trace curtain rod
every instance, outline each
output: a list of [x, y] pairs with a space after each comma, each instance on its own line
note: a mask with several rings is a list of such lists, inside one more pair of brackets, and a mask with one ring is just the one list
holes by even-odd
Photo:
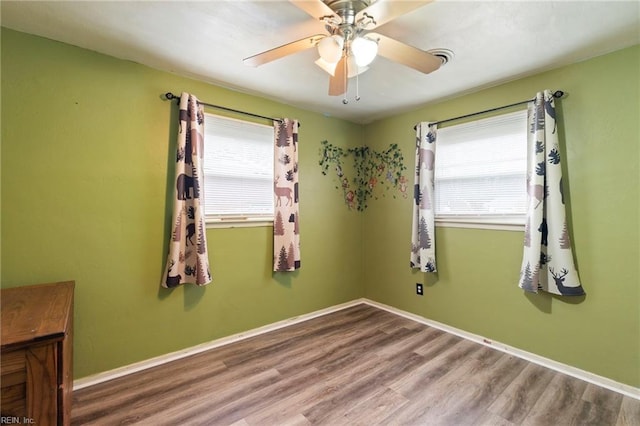
[[[284, 120], [277, 118], [269, 117], [248, 112], [234, 109], [218, 105], [203, 102], [199, 101], [200, 104], [210, 107], [223, 110], [241, 114], [251, 116], [253, 117], [266, 119], [279, 122], [281, 123]], [[170, 92], [165, 93], [165, 98], [169, 100], [177, 99], [179, 101], [181, 96], [177, 96]]]
[[[494, 108], [473, 113], [461, 116], [455, 117], [434, 122], [428, 124], [433, 125], [437, 125], [461, 119], [492, 112], [516, 106], [529, 103], [534, 101], [536, 99], [531, 99], [522, 101], [507, 105], [501, 106]], [[553, 98], [559, 98], [563, 97], [565, 93], [560, 90], [558, 90], [553, 93]], [[415, 130], [417, 126], [414, 126], [414, 130]]]

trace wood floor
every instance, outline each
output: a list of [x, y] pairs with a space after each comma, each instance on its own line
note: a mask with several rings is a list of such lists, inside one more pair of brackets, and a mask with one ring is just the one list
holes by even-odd
[[108, 382], [74, 391], [72, 424], [212, 425], [461, 425], [640, 425], [640, 401], [619, 394], [376, 308], [363, 304]]

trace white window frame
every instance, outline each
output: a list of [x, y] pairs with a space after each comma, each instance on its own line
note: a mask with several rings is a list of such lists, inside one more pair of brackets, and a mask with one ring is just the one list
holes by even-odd
[[[455, 215], [441, 214], [436, 211], [435, 224], [440, 227], [448, 227], [523, 231], [526, 219], [526, 187], [523, 180], [522, 192], [525, 199], [525, 212], [514, 214], [505, 214]], [[481, 128], [484, 135], [483, 140], [491, 133], [491, 127], [501, 119], [513, 119], [522, 121], [522, 133], [514, 143], [520, 143], [526, 160], [521, 163], [523, 176], [526, 176], [526, 167], [527, 123], [527, 109], [514, 112], [446, 127], [438, 130], [435, 166], [437, 175], [438, 167], [438, 156], [442, 154], [442, 146], [448, 143], [448, 134], [456, 135], [456, 132], [470, 132]], [[439, 189], [436, 176], [435, 190], [437, 194]], [[492, 143], [488, 138], [486, 143]]]
[[[248, 227], [258, 227], [273, 226], [274, 211], [273, 208], [273, 193], [271, 189], [267, 196], [271, 198], [272, 206], [271, 214], [253, 214], [249, 213], [227, 214], [212, 214], [205, 210], [205, 222], [207, 228], [225, 228]], [[236, 122], [242, 127], [246, 125], [248, 129], [254, 129], [257, 127], [262, 127], [271, 129], [271, 133], [265, 140], [265, 144], [269, 147], [270, 159], [269, 163], [270, 181], [273, 181], [273, 142], [274, 138], [272, 125], [266, 125], [250, 121], [240, 120], [220, 115], [205, 112], [205, 160], [204, 167], [207, 168], [207, 164], [211, 161], [207, 148], [216, 143], [220, 143], [221, 139], [216, 136], [216, 129], [211, 122], [211, 118], [219, 120], [229, 120], [229, 123]], [[210, 175], [205, 169], [204, 188], [205, 198], [209, 192], [216, 190], [208, 185], [206, 176]], [[233, 140], [228, 140], [225, 143], [233, 144]], [[209, 123], [206, 122], [209, 117]]]

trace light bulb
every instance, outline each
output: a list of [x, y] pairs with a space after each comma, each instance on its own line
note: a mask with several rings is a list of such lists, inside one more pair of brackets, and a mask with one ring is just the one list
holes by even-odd
[[355, 77], [355, 76], [363, 73], [369, 69], [369, 67], [363, 66], [359, 66], [356, 59], [354, 55], [350, 55], [347, 59], [347, 67], [348, 73], [347, 77], [350, 78]]
[[337, 63], [340, 59], [342, 55], [342, 51], [344, 43], [344, 39], [338, 35], [334, 35], [332, 36], [328, 36], [321, 39], [317, 46], [320, 57], [325, 61], [329, 63]]
[[375, 58], [377, 54], [378, 48], [377, 42], [369, 38], [365, 37], [356, 37], [351, 43], [351, 49], [357, 65], [363, 67], [369, 65]]

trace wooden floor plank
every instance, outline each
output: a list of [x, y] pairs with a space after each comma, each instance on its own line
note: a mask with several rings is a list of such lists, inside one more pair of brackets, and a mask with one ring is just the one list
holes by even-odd
[[[196, 402], [187, 400], [178, 416], [172, 416], [173, 424], [204, 424], [225, 425], [233, 423], [280, 401], [303, 390], [307, 383], [319, 380], [322, 374], [316, 369], [308, 369], [293, 376], [283, 377], [277, 381], [254, 388], [246, 388], [242, 385], [230, 384], [229, 387], [236, 387], [239, 391], [236, 397], [219, 402], [213, 399], [203, 398]], [[150, 424], [158, 424], [166, 419], [161, 412], [145, 419]]]
[[466, 387], [470, 390], [459, 396], [454, 403], [450, 404], [445, 415], [438, 416], [442, 424], [460, 425], [465, 424], [473, 424], [476, 419], [485, 415], [487, 409], [496, 399], [522, 371], [527, 363], [523, 360], [503, 353], [499, 360], [491, 365], [480, 368], [476, 373], [460, 382], [460, 386]]
[[405, 339], [392, 345], [381, 346], [376, 352], [379, 356], [388, 357], [405, 352], [410, 351], [412, 352], [419, 348], [424, 347], [436, 338], [445, 333], [432, 327], [427, 327], [409, 336]]
[[296, 394], [284, 399], [278, 404], [272, 406], [250, 416], [247, 420], [250, 424], [274, 424], [278, 418], [283, 417], [287, 418], [292, 417], [297, 413], [302, 413], [310, 410], [315, 406], [333, 398], [343, 389], [347, 378], [360, 377], [364, 377], [368, 374], [374, 374], [388, 362], [374, 355], [368, 357], [350, 370], [348, 376], [331, 372], [325, 373], [322, 379], [315, 382], [307, 383], [304, 390]]
[[354, 405], [354, 401], [360, 401], [369, 399], [375, 393], [396, 377], [401, 377], [412, 374], [425, 360], [419, 355], [414, 353], [407, 353], [386, 360], [386, 365], [372, 374], [368, 374], [363, 377], [354, 377], [330, 400], [317, 404], [307, 411], [303, 413], [312, 423], [317, 423], [334, 424], [339, 423], [349, 409]]
[[232, 425], [236, 426], [307, 425], [483, 425], [490, 426], [539, 425], [593, 425], [640, 426], [640, 401], [576, 379], [377, 308], [361, 304], [103, 383], [73, 393], [72, 425], [138, 424], [143, 425]]
[[534, 364], [528, 364], [495, 401], [488, 407], [488, 411], [499, 415], [507, 420], [516, 424], [520, 424], [524, 419], [542, 394], [554, 376], [554, 371]]
[[592, 384], [588, 384], [582, 397], [582, 401], [580, 405], [579, 412], [575, 419], [576, 424], [593, 425], [613, 425], [616, 423], [621, 406], [623, 398], [622, 394], [616, 394], [599, 387]]
[[278, 402], [255, 412], [245, 417], [246, 423], [250, 425], [275, 425], [284, 422], [299, 422], [311, 424], [302, 412], [315, 404], [318, 400], [326, 398], [337, 391], [338, 387], [333, 384], [338, 382], [329, 378], [307, 383], [303, 389], [288, 397], [280, 399]]
[[580, 381], [568, 376], [559, 374], [555, 375], [522, 424], [525, 425], [564, 424], [568, 425], [573, 424], [578, 416], [582, 400], [581, 398], [587, 386], [586, 382]]
[[337, 423], [346, 424], [353, 426], [371, 426], [379, 423], [380, 419], [393, 413], [407, 403], [408, 399], [388, 388], [383, 386], [379, 390], [372, 394], [370, 398], [359, 401], [348, 409]]
[[452, 340], [446, 339], [447, 336], [442, 336], [445, 338], [440, 342], [433, 341], [434, 345], [442, 346], [442, 350], [438, 350], [438, 355], [430, 359], [425, 357], [427, 361], [416, 370], [414, 374], [397, 379], [388, 385], [390, 388], [409, 398], [413, 395], [427, 391], [433, 386], [437, 384], [439, 380], [461, 365], [458, 361], [467, 356], [478, 349], [478, 345], [456, 338]]
[[499, 360], [503, 356], [503, 352], [494, 349], [488, 346], [483, 346], [476, 352], [472, 355], [484, 364], [489, 366], [493, 364]]
[[415, 352], [422, 355], [427, 359], [432, 358], [439, 356], [442, 352], [447, 350], [455, 344], [465, 341], [457, 336], [446, 333], [442, 333], [441, 335], [437, 336], [434, 340], [427, 342], [419, 348], [414, 349]]
[[[462, 363], [458, 366], [453, 368], [446, 368], [446, 373], [434, 380], [428, 379], [419, 380], [425, 387], [412, 386], [413, 391], [402, 390], [401, 394], [410, 400], [399, 410], [382, 419], [382, 423], [392, 425], [405, 425], [438, 424], [439, 418], [448, 414], [448, 409], [464, 395], [473, 392], [472, 386], [459, 386], [462, 381], [480, 367], [480, 361], [471, 358], [468, 362]], [[423, 369], [415, 375], [427, 373], [427, 378], [431, 376], [428, 370]], [[446, 365], [442, 364], [437, 368], [441, 369]]]
[[640, 424], [640, 400], [633, 399], [627, 396], [625, 396], [622, 401], [620, 411], [616, 421], [616, 426], [636, 426]]
[[475, 426], [513, 426], [517, 424], [509, 421], [500, 416], [487, 411], [479, 417], [474, 420], [471, 424]]

